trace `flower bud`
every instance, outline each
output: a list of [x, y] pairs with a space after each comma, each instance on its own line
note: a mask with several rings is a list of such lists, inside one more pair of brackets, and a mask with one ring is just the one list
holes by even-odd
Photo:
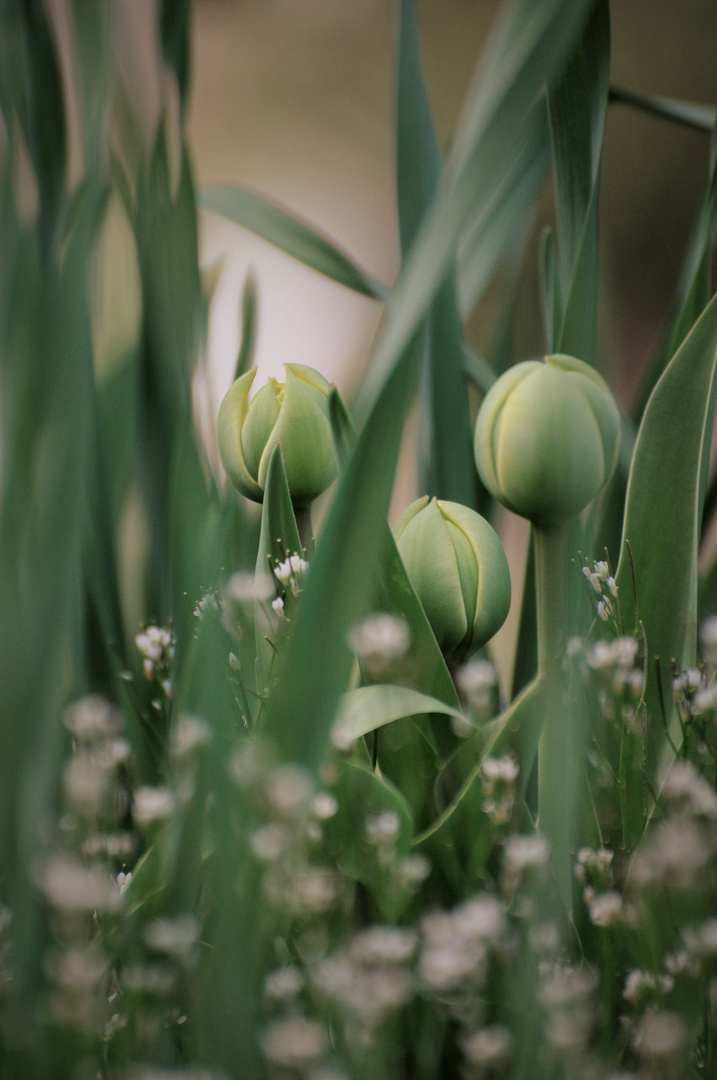
[[397, 545], [408, 574], [441, 649], [448, 661], [459, 662], [472, 654], [496, 633], [506, 619], [510, 605], [511, 587], [507, 562], [498, 536], [486, 520], [472, 510], [457, 503], [432, 500], [425, 496], [406, 508], [396, 528]]
[[307, 505], [327, 488], [337, 475], [336, 455], [329, 414], [328, 398], [331, 387], [324, 377], [310, 367], [297, 364], [285, 364], [286, 382], [282, 384], [272, 378], [248, 401], [249, 392], [256, 374], [256, 367], [239, 377], [223, 399], [218, 415], [217, 432], [220, 455], [227, 474], [234, 485], [241, 493], [257, 502], [263, 501], [265, 483], [270, 459], [275, 446], [280, 443], [291, 498], [295, 506]]
[[521, 362], [504, 373], [489, 390], [478, 413], [474, 445], [477, 468], [486, 488], [507, 508], [539, 525], [551, 525], [567, 519], [584, 509], [609, 480], [617, 463], [620, 435], [620, 414], [608, 385], [591, 366], [566, 355], [552, 355], [543, 362], [535, 360]]

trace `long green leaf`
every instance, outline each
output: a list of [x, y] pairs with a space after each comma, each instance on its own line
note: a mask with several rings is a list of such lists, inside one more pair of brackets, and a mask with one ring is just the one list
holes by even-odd
[[547, 96], [553, 154], [559, 248], [558, 266], [563, 307], [560, 332], [555, 334], [554, 348], [592, 361], [595, 355], [597, 320], [597, 210], [600, 161], [608, 94], [610, 29], [607, 0], [600, 0], [595, 5], [581, 41], [573, 54], [560, 82]]
[[[647, 755], [650, 772], [654, 774], [663, 742], [660, 700], [656, 666], [660, 669], [668, 721], [674, 713], [670, 691], [672, 660], [681, 668], [695, 664], [697, 607], [697, 556], [702, 508], [700, 470], [710, 419], [709, 413], [717, 358], [717, 299], [712, 301], [660, 378], [648, 402], [637, 437], [628, 486], [620, 561], [616, 575], [626, 633], [636, 632], [638, 617], [644, 624], [649, 655], [646, 697], [649, 721]], [[626, 545], [629, 541], [634, 565], [637, 607], [633, 599], [631, 567]]]
[[441, 185], [413, 246], [390, 306], [389, 318], [357, 402], [357, 415], [365, 418], [425, 316], [425, 312], [449, 270], [459, 236], [484, 211], [498, 185], [525, 142], [534, 120], [530, 109], [546, 84], [558, 78], [589, 13], [591, 0], [548, 0], [538, 5], [529, 0], [515, 0], [507, 9], [487, 46], [465, 106], [452, 151], [444, 170]]
[[660, 96], [646, 95], [613, 85], [610, 88], [609, 99], [611, 103], [630, 105], [659, 117], [709, 133], [713, 131], [717, 118], [717, 110], [711, 107]]
[[237, 187], [219, 185], [201, 192], [199, 197], [200, 205], [253, 232], [313, 269], [337, 282], [373, 299], [384, 301], [388, 298], [388, 290], [363, 270], [331, 240], [313, 226], [259, 194]]

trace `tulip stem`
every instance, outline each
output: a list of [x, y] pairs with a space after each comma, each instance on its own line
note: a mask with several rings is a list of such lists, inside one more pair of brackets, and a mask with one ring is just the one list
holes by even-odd
[[538, 667], [545, 681], [547, 696], [544, 724], [539, 745], [538, 768], [538, 828], [550, 844], [552, 865], [559, 894], [567, 910], [571, 912], [571, 849], [576, 742], [570, 707], [565, 700], [565, 683], [563, 665], [567, 641], [569, 574], [570, 569], [569, 550], [570, 521], [547, 527], [534, 526], [538, 646]]
[[569, 527], [566, 522], [551, 526], [533, 526], [535, 561], [538, 646], [538, 667], [547, 679], [553, 679], [559, 675], [565, 651], [568, 617]]

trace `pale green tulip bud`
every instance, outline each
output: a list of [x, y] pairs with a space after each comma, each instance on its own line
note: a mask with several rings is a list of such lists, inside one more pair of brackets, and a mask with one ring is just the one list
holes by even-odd
[[395, 533], [397, 545], [409, 577], [443, 653], [448, 661], [459, 662], [472, 654], [494, 635], [506, 619], [510, 606], [511, 586], [507, 561], [499, 538], [488, 522], [471, 509], [453, 502], [430, 500], [425, 496], [408, 507], [398, 522]]
[[543, 362], [535, 360], [521, 362], [504, 373], [488, 391], [478, 413], [474, 445], [477, 468], [485, 486], [506, 508], [538, 525], [552, 525], [572, 517], [586, 507], [609, 480], [617, 463], [620, 437], [620, 414], [609, 387], [594, 369], [580, 360], [564, 355], [552, 355]]
[[257, 502], [263, 501], [268, 466], [274, 448], [280, 443], [290, 493], [294, 506], [306, 506], [325, 490], [337, 476], [337, 464], [329, 412], [330, 383], [316, 371], [304, 365], [285, 364], [286, 380], [282, 385], [271, 377], [249, 402], [249, 392], [256, 374], [256, 367], [239, 377], [223, 399], [218, 415], [217, 432], [221, 460], [229, 478], [241, 493]]

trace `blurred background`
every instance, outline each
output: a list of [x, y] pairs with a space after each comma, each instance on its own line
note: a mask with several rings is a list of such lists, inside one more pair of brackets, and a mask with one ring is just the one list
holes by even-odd
[[[398, 240], [393, 181], [393, 58], [396, 5], [390, 0], [197, 0], [194, 6], [193, 74], [188, 131], [198, 186], [228, 181], [243, 184], [270, 195], [326, 230], [372, 273], [390, 283], [398, 270]], [[705, 180], [710, 137], [620, 105], [612, 105], [608, 114], [601, 199], [602, 261], [601, 354], [622, 403], [628, 401], [635, 374], [656, 342], [668, 308], [694, 209]], [[227, 386], [237, 343], [237, 296], [250, 264], [258, 277], [260, 314], [257, 360], [261, 367], [278, 376], [285, 360], [313, 363], [349, 392], [359, 379], [380, 314], [376, 305], [328, 282], [240, 230], [206, 214], [202, 220], [202, 257], [207, 264], [223, 256], [224, 268], [212, 314], [211, 359], [220, 387]], [[700, 0], [620, 0], [612, 5], [612, 82], [633, 90], [713, 104], [717, 101], [717, 66], [714, 62], [717, 6]], [[469, 79], [499, 5], [489, 0], [417, 0], [425, 70], [441, 146], [447, 149]], [[527, 354], [543, 349], [537, 295], [537, 246], [526, 253], [518, 315], [518, 351]], [[488, 349], [495, 297], [490, 293], [469, 322], [469, 336], [480, 348]], [[547, 184], [534, 237], [550, 214], [551, 192]]]
[[[391, 0], [193, 0], [191, 80], [186, 130], [198, 188], [229, 182], [260, 191], [325, 231], [371, 274], [390, 285], [399, 271], [399, 248], [394, 186], [393, 68], [397, 4]], [[710, 136], [616, 103], [608, 110], [600, 203], [601, 249], [599, 364], [623, 406], [628, 406], [639, 374], [657, 344], [670, 307], [691, 225], [707, 176]], [[209, 212], [200, 211], [200, 256], [207, 292], [212, 290], [205, 366], [195, 381], [195, 400], [210, 461], [217, 464], [211, 422], [231, 381], [239, 345], [241, 292], [251, 269], [258, 289], [257, 386], [269, 375], [281, 378], [285, 361], [318, 367], [350, 399], [366, 366], [382, 312], [381, 306], [323, 278], [246, 231]], [[635, 91], [714, 105], [717, 101], [717, 5], [698, 0], [617, 0], [612, 5], [612, 84]], [[441, 148], [448, 149], [467, 87], [500, 4], [491, 0], [416, 0], [426, 80]], [[544, 352], [538, 289], [538, 245], [542, 227], [553, 218], [550, 178], [546, 179], [520, 266], [496, 279], [469, 318], [466, 331], [470, 342], [489, 357], [512, 293], [515, 299], [509, 318], [517, 359]], [[124, 0], [116, 6], [115, 48], [129, 112], [148, 135], [154, 130], [163, 103], [172, 103], [173, 85], [160, 82], [154, 0]], [[136, 333], [140, 307], [130, 229], [119, 211], [108, 216], [97, 288], [104, 317], [98, 320], [96, 355], [108, 371]], [[392, 522], [416, 495], [415, 427], [409, 420], [390, 514]], [[505, 635], [514, 634], [527, 534], [523, 523], [509, 515], [500, 527], [513, 569], [515, 602]], [[137, 561], [129, 543], [122, 561]]]

